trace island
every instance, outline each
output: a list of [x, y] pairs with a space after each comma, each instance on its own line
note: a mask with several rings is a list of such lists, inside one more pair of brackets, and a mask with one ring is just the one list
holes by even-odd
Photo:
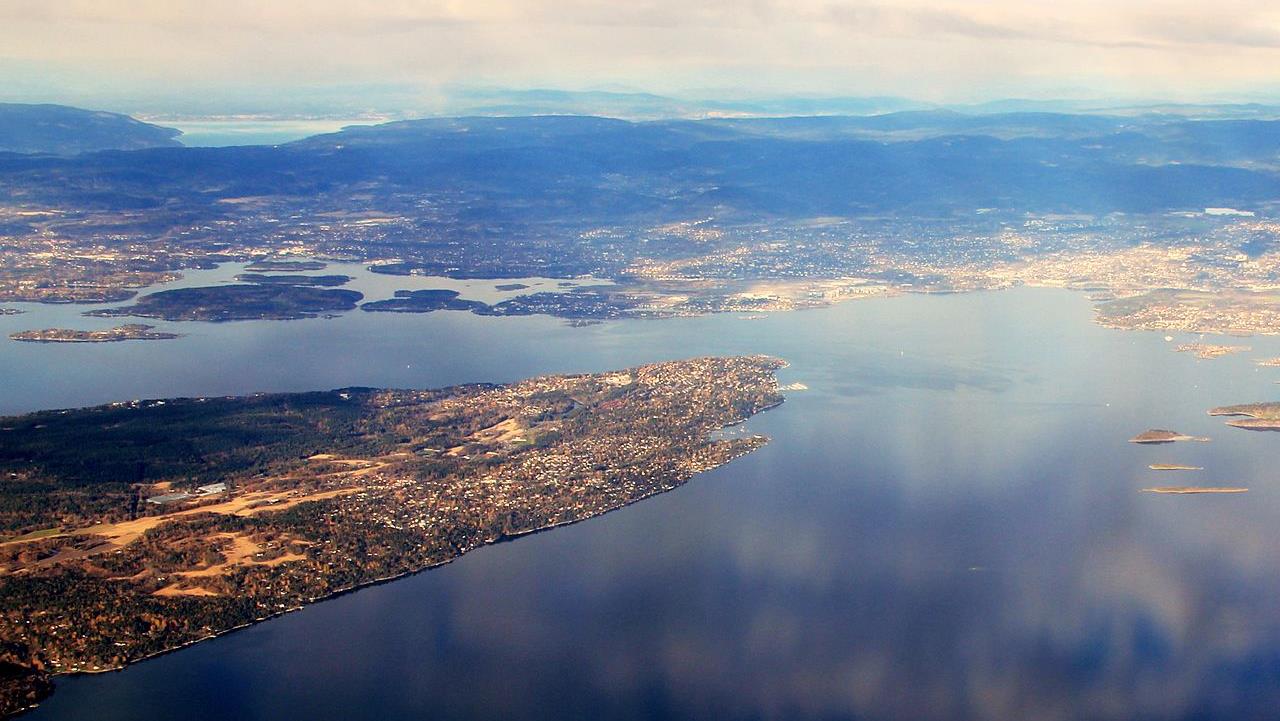
[[[18, 289], [0, 289], [0, 301], [11, 302], [35, 302], [53, 304], [82, 304], [87, 305], [127, 301], [137, 295], [136, 291], [126, 287], [79, 286], [63, 287], [41, 285], [34, 287], [22, 287]], [[151, 278], [156, 278], [155, 283], [166, 282], [177, 278], [149, 276], [145, 279], [133, 281], [141, 285], [152, 285]], [[111, 282], [104, 279], [103, 283]]]
[[494, 286], [497, 291], [508, 292], [522, 290], [532, 287], [523, 283], [506, 283], [504, 284], [498, 284]]
[[18, 315], [24, 312], [20, 310], [12, 308], [4, 308], [0, 307], [0, 316]]
[[442, 310], [462, 310], [485, 316], [515, 316], [546, 315], [563, 318], [577, 325], [582, 321], [616, 320], [626, 318], [647, 318], [670, 317], [689, 314], [686, 310], [657, 302], [650, 298], [626, 293], [611, 287], [589, 287], [578, 286], [566, 291], [547, 291], [518, 296], [493, 304], [471, 300], [461, 300], [457, 291], [438, 289], [396, 291], [391, 299], [367, 302], [360, 306], [362, 310], [373, 312], [427, 313]]
[[1239, 417], [1232, 420], [1226, 421], [1226, 425], [1247, 430], [1262, 431], [1280, 431], [1280, 403], [1272, 402], [1216, 407], [1207, 412], [1212, 416], [1232, 416]]
[[0, 631], [0, 699], [23, 699], [6, 714], [29, 704], [51, 675], [107, 671], [269, 618], [351, 589], [443, 564], [486, 544], [583, 520], [677, 487], [696, 475], [761, 447], [768, 438], [743, 432], [724, 438], [717, 432], [783, 402], [775, 373], [786, 364], [767, 356], [695, 358], [597, 374], [546, 376], [505, 385], [477, 384], [430, 390], [345, 389], [317, 392], [123, 402], [91, 408], [1, 418], [0, 473], [9, 480], [0, 489]]
[[1149, 469], [1155, 471], [1199, 471], [1204, 470], [1203, 467], [1177, 464], [1173, 464], [1155, 463], [1148, 466]]
[[345, 285], [353, 279], [349, 276], [337, 274], [312, 276], [300, 275], [268, 275], [260, 273], [242, 273], [235, 276], [236, 282], [268, 285], [272, 284], [298, 286], [335, 287]]
[[1192, 436], [1169, 430], [1157, 429], [1153, 429], [1144, 432], [1130, 439], [1129, 442], [1137, 444], [1163, 444], [1167, 443], [1192, 441], [1199, 442], [1207, 442], [1211, 439], [1204, 437]]
[[396, 291], [393, 298], [389, 299], [364, 303], [360, 308], [365, 311], [375, 312], [423, 313], [441, 310], [465, 310], [479, 312], [487, 311], [491, 306], [480, 301], [466, 300], [459, 299], [460, 293], [452, 290], [434, 289], [406, 291]]
[[292, 260], [260, 259], [252, 262], [245, 266], [245, 270], [265, 272], [297, 272], [322, 270], [327, 267], [326, 263], [320, 261], [302, 260]]
[[1252, 350], [1251, 346], [1235, 345], [1221, 345], [1201, 343], [1190, 343], [1177, 346], [1175, 350], [1180, 353], [1187, 352], [1194, 353], [1199, 359], [1214, 359], [1223, 356]]
[[20, 331], [9, 335], [10, 339], [23, 342], [46, 343], [94, 343], [117, 342], [132, 340], [163, 340], [179, 338], [181, 334], [153, 330], [155, 326], [143, 324], [127, 324], [108, 329], [92, 331], [54, 328], [39, 330]]
[[136, 316], [178, 321], [287, 320], [311, 318], [351, 310], [364, 296], [353, 290], [316, 288], [305, 286], [243, 284], [184, 288], [161, 291], [141, 297], [132, 305], [91, 311], [85, 314], [100, 317]]

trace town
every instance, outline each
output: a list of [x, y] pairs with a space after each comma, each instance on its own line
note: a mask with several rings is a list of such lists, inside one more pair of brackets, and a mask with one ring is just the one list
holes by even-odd
[[[427, 210], [397, 195], [375, 210], [368, 200], [323, 196], [308, 200], [260, 198], [220, 204], [217, 217], [186, 224], [164, 216], [0, 204], [0, 228], [22, 228], [22, 233], [0, 236], [0, 301], [100, 303], [130, 299], [143, 289], [179, 278], [184, 269], [209, 267], [232, 260], [265, 263], [264, 269], [316, 268], [317, 259], [366, 262], [378, 274], [486, 278], [540, 276], [605, 278], [613, 284], [533, 293], [487, 308], [462, 304], [457, 309], [496, 315], [546, 314], [572, 319], [687, 316], [713, 312], [783, 311], [819, 307], [846, 300], [914, 292], [959, 292], [1025, 285], [1083, 290], [1099, 303], [1099, 322], [1114, 327], [1250, 334], [1280, 332], [1273, 291], [1280, 286], [1280, 223], [1264, 217], [1199, 211], [1143, 215], [1032, 214], [995, 211], [935, 218], [831, 217], [804, 220], [716, 217], [649, 225], [578, 222], [497, 223], [482, 230], [458, 226], [467, 198], [437, 198]], [[144, 297], [139, 305], [93, 312], [187, 320], [303, 317], [355, 308], [356, 293], [307, 287], [308, 276], [244, 275], [251, 284], [229, 289], [206, 288]], [[452, 306], [369, 297], [365, 309], [428, 313]]]

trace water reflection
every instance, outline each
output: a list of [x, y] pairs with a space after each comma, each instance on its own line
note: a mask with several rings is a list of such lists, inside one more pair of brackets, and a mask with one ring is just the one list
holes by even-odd
[[[1280, 504], [1272, 471], [1280, 460], [1280, 437], [1227, 429], [1203, 412], [1214, 404], [1269, 399], [1280, 373], [1258, 373], [1245, 357], [1203, 362], [1176, 353], [1156, 334], [1113, 332], [1091, 325], [1085, 299], [1062, 292], [1019, 290], [1003, 293], [877, 300], [747, 322], [731, 316], [569, 328], [552, 319], [485, 319], [460, 313], [211, 327], [133, 357], [138, 375], [121, 375], [115, 348], [70, 358], [53, 348], [35, 363], [6, 345], [2, 362], [18, 377], [44, 379], [89, 357], [103, 361], [67, 383], [66, 399], [366, 385], [426, 385], [613, 367], [709, 352], [769, 352], [792, 362], [783, 379], [811, 386], [746, 426], [775, 442], [672, 493], [581, 524], [477, 551], [448, 567], [345, 596], [265, 624], [107, 676], [66, 680], [33, 719], [411, 718], [1038, 719], [1270, 718], [1280, 706], [1280, 540], [1273, 531]], [[1203, 478], [1244, 483], [1254, 490], [1241, 496], [1163, 497], [1136, 492], [1153, 481], [1152, 461], [1204, 465]], [[1150, 426], [1212, 436], [1213, 443], [1142, 448], [1125, 440]], [[1280, 355], [1275, 339], [1254, 339], [1257, 356]], [[220, 346], [217, 368], [208, 368], [198, 354]], [[289, 374], [276, 372], [281, 348], [291, 357]]]

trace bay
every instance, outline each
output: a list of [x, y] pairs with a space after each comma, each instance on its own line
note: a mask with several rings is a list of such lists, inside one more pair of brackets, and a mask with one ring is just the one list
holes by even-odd
[[[456, 312], [408, 315], [353, 312], [327, 320], [155, 324], [188, 335], [173, 341], [61, 345], [0, 342], [3, 414], [131, 399], [366, 386], [425, 387], [607, 369], [703, 354], [768, 353], [790, 361], [781, 381], [809, 386], [745, 427], [772, 437], [772, 443], [672, 492], [576, 525], [477, 550], [442, 568], [346, 595], [115, 673], [58, 679], [58, 690], [31, 719], [679, 719], [1013, 719], [1263, 718], [1280, 706], [1280, 493], [1280, 436], [1228, 428], [1204, 413], [1210, 406], [1274, 399], [1280, 369], [1258, 369], [1252, 359], [1280, 355], [1280, 339], [1252, 338], [1253, 352], [1204, 362], [1172, 347], [1200, 337], [1110, 330], [1093, 325], [1088, 300], [1066, 291], [1021, 288], [991, 293], [883, 298], [761, 318], [731, 314], [574, 327], [547, 317], [495, 318]], [[467, 297], [502, 298], [493, 281], [388, 278], [339, 263], [322, 272], [355, 274], [353, 287], [375, 300], [401, 288], [456, 287]], [[26, 315], [0, 317], [3, 334], [36, 326], [109, 327], [116, 320], [79, 318], [82, 307], [22, 305]], [[1141, 494], [1143, 486], [1215, 482], [1252, 489], [1234, 496], [1169, 497]], [[1214, 441], [1139, 448], [1126, 439], [1147, 428], [1170, 428]], [[1203, 473], [1172, 476], [1147, 470], [1149, 462], [1204, 466]], [[238, 268], [190, 273], [180, 284], [226, 282]]]

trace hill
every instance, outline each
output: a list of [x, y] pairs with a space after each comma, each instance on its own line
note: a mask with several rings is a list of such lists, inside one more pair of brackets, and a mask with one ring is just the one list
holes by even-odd
[[101, 150], [130, 150], [161, 147], [176, 147], [182, 145], [176, 139], [180, 131], [143, 122], [122, 114], [81, 109], [62, 105], [0, 103], [0, 152], [35, 153], [70, 155]]

